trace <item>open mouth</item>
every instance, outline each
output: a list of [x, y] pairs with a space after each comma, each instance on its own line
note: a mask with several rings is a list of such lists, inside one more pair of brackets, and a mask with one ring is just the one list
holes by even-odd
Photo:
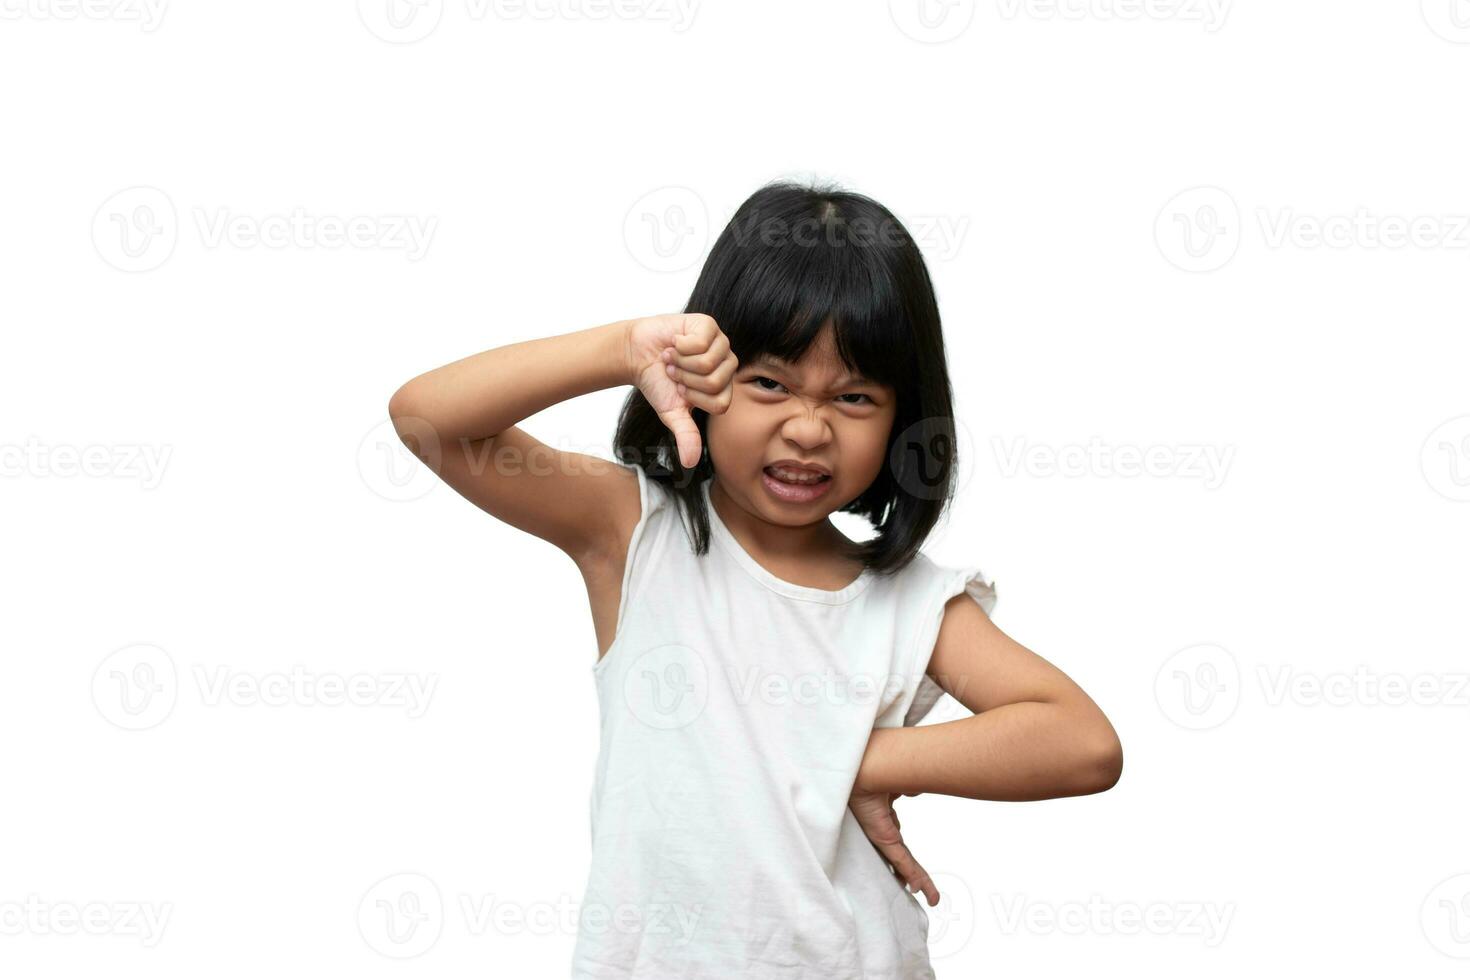
[[769, 466], [764, 468], [764, 472], [773, 479], [781, 483], [796, 486], [812, 486], [829, 481], [832, 477], [828, 474], [803, 469], [780, 466]]

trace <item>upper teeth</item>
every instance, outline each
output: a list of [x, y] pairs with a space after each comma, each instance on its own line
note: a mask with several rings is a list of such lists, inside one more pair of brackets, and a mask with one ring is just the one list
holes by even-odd
[[773, 465], [770, 470], [779, 478], [786, 481], [806, 484], [818, 482], [824, 478], [824, 474], [803, 470], [795, 470]]

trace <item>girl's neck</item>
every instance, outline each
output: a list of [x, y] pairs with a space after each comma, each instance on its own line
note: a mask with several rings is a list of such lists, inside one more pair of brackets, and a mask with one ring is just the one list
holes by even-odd
[[854, 543], [844, 536], [828, 518], [807, 525], [795, 526], [773, 524], [749, 512], [725, 491], [717, 478], [711, 477], [709, 498], [711, 506], [716, 508], [718, 517], [750, 554], [778, 563], [847, 560]]

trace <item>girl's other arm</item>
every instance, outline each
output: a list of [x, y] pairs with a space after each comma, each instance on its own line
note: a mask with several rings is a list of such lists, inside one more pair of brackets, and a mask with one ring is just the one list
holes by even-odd
[[615, 552], [638, 519], [639, 505], [636, 477], [621, 466], [593, 456], [551, 448], [515, 426], [517, 422], [555, 404], [599, 389], [637, 383], [629, 343], [634, 320], [624, 320], [570, 333], [503, 346], [472, 355], [412, 378], [392, 394], [388, 412], [403, 443], [459, 494], [495, 517], [558, 546], [581, 565], [588, 556]]
[[974, 712], [973, 717], [925, 726], [875, 729], [858, 774], [858, 786], [868, 791], [910, 795], [931, 792], [975, 799], [1022, 801], [1092, 794], [1111, 788], [1122, 775], [1122, 745], [1110, 722], [1087, 694], [1061, 670], [1002, 632], [972, 598], [962, 592], [948, 601], [927, 673], [948, 693]]

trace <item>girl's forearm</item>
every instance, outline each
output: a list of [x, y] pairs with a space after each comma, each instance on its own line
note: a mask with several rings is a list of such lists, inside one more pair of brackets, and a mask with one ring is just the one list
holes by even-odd
[[420, 375], [403, 384], [390, 400], [389, 413], [393, 418], [418, 417], [430, 423], [441, 440], [477, 439], [491, 437], [550, 406], [596, 390], [634, 383], [628, 368], [627, 341], [630, 319], [573, 332], [516, 343], [477, 353]]
[[1000, 706], [960, 720], [926, 726], [877, 728], [873, 731], [857, 777], [857, 785], [870, 791], [912, 795], [934, 793], [986, 800], [1025, 801], [1089, 794], [1106, 790], [1117, 781], [1121, 764], [1115, 734], [1104, 720], [1105, 732], [1094, 722], [1058, 703], [1024, 701]]

